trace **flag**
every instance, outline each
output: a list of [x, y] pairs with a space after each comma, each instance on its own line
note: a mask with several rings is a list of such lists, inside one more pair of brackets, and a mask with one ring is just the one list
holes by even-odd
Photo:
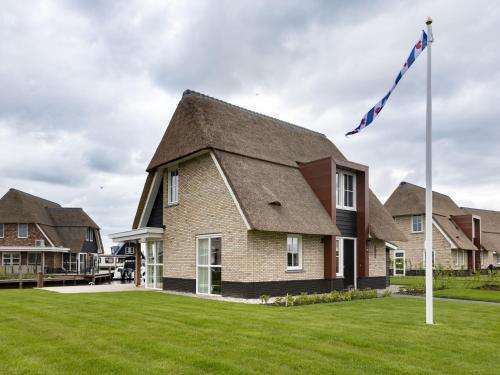
[[353, 130], [347, 133], [346, 132], [346, 136], [352, 135], [357, 133], [372, 123], [373, 121], [381, 111], [395, 88], [403, 76], [423, 50], [427, 47], [427, 34], [423, 30], [420, 38], [413, 48], [408, 58], [404, 64], [403, 67], [397, 76], [393, 85], [387, 94], [372, 108], [365, 114], [361, 120], [360, 124]]

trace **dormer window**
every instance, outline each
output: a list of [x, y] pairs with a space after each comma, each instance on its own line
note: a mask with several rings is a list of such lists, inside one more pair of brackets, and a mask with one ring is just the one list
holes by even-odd
[[340, 171], [336, 173], [336, 205], [338, 209], [356, 210], [356, 175], [349, 172]]
[[24, 239], [28, 238], [28, 224], [23, 223], [19, 223], [18, 226], [18, 238], [20, 239]]
[[178, 199], [179, 177], [179, 173], [178, 169], [168, 170], [168, 205], [173, 205], [178, 203]]
[[94, 240], [94, 229], [89, 227], [88, 227], [86, 231], [86, 235], [85, 240], [88, 242], [93, 242]]

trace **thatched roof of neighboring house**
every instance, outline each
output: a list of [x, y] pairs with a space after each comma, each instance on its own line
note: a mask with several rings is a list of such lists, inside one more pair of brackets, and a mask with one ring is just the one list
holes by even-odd
[[[384, 206], [389, 211], [392, 216], [416, 215], [425, 214], [425, 189], [419, 186], [403, 181], [391, 195], [385, 203]], [[444, 216], [457, 215], [461, 215], [465, 213], [449, 196], [433, 191], [432, 199], [433, 201], [433, 213]]]
[[[134, 222], [134, 228], [137, 228], [150, 188], [153, 173], [157, 167], [203, 150], [212, 150], [218, 159], [252, 228], [260, 230], [318, 234], [339, 234], [338, 230], [299, 170], [298, 163], [305, 163], [329, 157], [335, 160], [347, 160], [330, 140], [323, 134], [245, 109], [202, 94], [186, 90], [148, 167], [149, 175], [144, 188]], [[385, 214], [382, 206], [375, 203], [370, 217], [373, 236], [379, 236], [383, 239], [397, 240], [401, 238], [394, 222]]]
[[481, 220], [482, 233], [481, 242], [482, 246], [487, 250], [492, 251], [500, 251], [500, 212], [498, 211], [479, 209], [474, 208], [462, 207], [462, 209], [469, 213], [480, 216]]
[[97, 224], [80, 208], [65, 208], [54, 202], [14, 189], [10, 189], [0, 200], [0, 223], [19, 223], [38, 224], [43, 231], [49, 238], [56, 247], [64, 247], [69, 248], [74, 251], [80, 251], [85, 240], [86, 229], [89, 227], [96, 229], [96, 239], [102, 249], [101, 239], [98, 232], [99, 228]]
[[[456, 204], [449, 196], [433, 191], [432, 199], [433, 207], [433, 219], [446, 234], [449, 239], [453, 242], [456, 248], [467, 250], [477, 250], [477, 248], [461, 229], [450, 217], [457, 215], [463, 215], [467, 213]], [[388, 199], [384, 205], [390, 214], [395, 217], [400, 216], [425, 214], [425, 188], [406, 182], [401, 182], [400, 184]]]

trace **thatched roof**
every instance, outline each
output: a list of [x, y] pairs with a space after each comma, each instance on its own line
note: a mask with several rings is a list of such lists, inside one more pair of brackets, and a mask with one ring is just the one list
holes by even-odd
[[[447, 235], [457, 248], [467, 250], [477, 250], [477, 248], [467, 236], [452, 219], [452, 216], [468, 214], [464, 210], [459, 207], [449, 196], [433, 191], [432, 200], [433, 198], [433, 218], [439, 226]], [[400, 216], [425, 214], [425, 188], [406, 182], [401, 182], [400, 184], [388, 199], [384, 205], [390, 214], [395, 217]]]
[[[419, 186], [403, 181], [394, 191], [385, 203], [384, 205], [393, 217], [400, 216], [425, 214], [425, 189]], [[449, 196], [433, 191], [433, 213], [444, 216], [457, 215], [466, 214], [463, 210], [459, 208], [453, 200]]]
[[85, 240], [86, 228], [90, 227], [96, 229], [97, 241], [101, 243], [99, 236], [98, 225], [80, 208], [65, 208], [56, 203], [21, 191], [14, 189], [10, 189], [0, 200], [0, 223], [27, 223], [38, 224], [56, 247], [67, 247], [74, 251], [80, 251]]
[[203, 149], [212, 148], [290, 166], [297, 167], [297, 162], [304, 163], [328, 157], [336, 159], [345, 160], [345, 158], [336, 147], [325, 135], [254, 112], [192, 91], [187, 90], [184, 94], [154, 155], [148, 167], [148, 171], [168, 162]]
[[310, 234], [340, 235], [339, 231], [334, 224], [319, 200], [303, 177], [299, 169], [246, 157], [241, 156], [221, 151], [214, 151], [226, 175], [238, 197], [241, 205], [252, 228], [258, 230]]
[[480, 216], [481, 218], [482, 235], [481, 240], [481, 244], [486, 250], [493, 251], [500, 251], [500, 212], [498, 211], [480, 209], [472, 208], [462, 207], [462, 209], [469, 213]]
[[448, 236], [457, 248], [464, 250], [477, 250], [477, 248], [467, 236], [460, 228], [450, 217], [434, 214], [433, 218], [441, 228]]
[[[184, 94], [148, 167], [149, 176], [144, 188], [134, 222], [134, 229], [138, 226], [140, 217], [151, 185], [152, 173], [160, 166], [203, 150], [212, 150], [216, 155], [252, 228], [260, 230], [323, 234], [338, 234], [338, 230], [298, 169], [298, 163], [305, 163], [329, 157], [335, 160], [347, 160], [330, 140], [323, 134], [239, 107], [208, 96], [187, 90]], [[388, 240], [396, 240], [402, 238], [390, 216], [384, 214], [382, 205], [374, 204], [370, 225], [375, 235]]]
[[406, 237], [394, 223], [393, 219], [389, 212], [384, 207], [373, 192], [370, 189], [369, 206], [369, 228], [370, 236], [381, 240], [390, 241], [407, 241]]

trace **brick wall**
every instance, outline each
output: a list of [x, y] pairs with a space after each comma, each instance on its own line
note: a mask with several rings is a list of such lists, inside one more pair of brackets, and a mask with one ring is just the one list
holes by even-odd
[[253, 268], [253, 276], [252, 281], [258, 282], [269, 281], [301, 280], [312, 279], [324, 279], [324, 245], [321, 241], [322, 236], [316, 235], [302, 235], [302, 271], [287, 271], [287, 233], [273, 232], [251, 231], [248, 234], [248, 249], [249, 261]]
[[368, 241], [369, 261], [369, 277], [386, 276], [386, 250], [385, 241], [380, 240], [376, 239], [371, 239]]
[[[408, 239], [408, 242], [402, 242], [396, 241], [394, 242], [400, 249], [405, 251], [406, 266], [406, 270], [419, 270], [424, 268], [424, 260], [423, 256], [424, 250], [425, 230], [421, 233], [411, 233], [411, 216], [403, 216], [395, 217], [395, 221], [400, 230], [405, 234]], [[435, 252], [435, 259], [436, 265], [446, 268], [459, 269], [461, 268], [455, 266], [450, 244], [437, 228], [433, 224], [433, 248]], [[423, 215], [423, 226], [425, 226], [425, 215]], [[391, 251], [391, 256], [393, 255]]]
[[[248, 258], [246, 242], [247, 230], [243, 221], [210, 155], [206, 154], [190, 160], [179, 165], [179, 203], [175, 206], [164, 208], [164, 223], [166, 227], [164, 237], [164, 277], [196, 279], [196, 235], [220, 233], [222, 237], [222, 280], [227, 281], [250, 281], [252, 277], [252, 268]], [[167, 202], [168, 182], [167, 173], [164, 175], [164, 202]]]
[[35, 224], [28, 224], [28, 238], [24, 239], [18, 238], [18, 227], [17, 223], [4, 224], [4, 238], [0, 238], [0, 246], [35, 246], [35, 240], [45, 240], [46, 246], [50, 245], [47, 240], [39, 230]]

